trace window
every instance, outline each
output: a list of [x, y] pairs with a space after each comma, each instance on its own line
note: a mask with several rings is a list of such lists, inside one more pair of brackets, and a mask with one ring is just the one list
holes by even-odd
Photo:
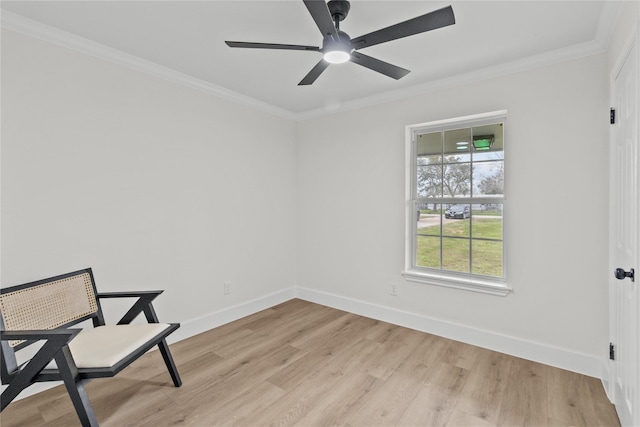
[[496, 112], [407, 126], [406, 150], [407, 154], [407, 232], [405, 278], [412, 281], [464, 289], [504, 296], [511, 290], [506, 286], [504, 236], [505, 196], [504, 192], [505, 148], [504, 130], [507, 111]]

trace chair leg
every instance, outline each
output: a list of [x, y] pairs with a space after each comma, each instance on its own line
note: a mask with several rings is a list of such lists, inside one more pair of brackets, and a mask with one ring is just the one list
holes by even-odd
[[69, 340], [62, 336], [57, 339], [48, 339], [45, 343], [28, 363], [20, 369], [16, 376], [12, 378], [8, 385], [2, 393], [0, 399], [0, 413], [25, 389], [34, 383], [34, 379], [48, 363], [52, 360], [62, 347]]
[[32, 384], [33, 375], [19, 375], [11, 381], [2, 393], [0, 397], [0, 412], [4, 411], [9, 404], [25, 389]]
[[55, 358], [59, 370], [63, 377], [66, 388], [79, 418], [84, 427], [98, 427], [98, 422], [96, 418], [84, 386], [85, 381], [80, 379], [77, 368], [68, 348], [65, 346]]
[[2, 393], [0, 397], [0, 412], [4, 411], [9, 404], [18, 396], [20, 392], [26, 388], [31, 383], [20, 384], [16, 381], [12, 381], [8, 386]]
[[70, 384], [65, 381], [66, 386], [77, 414], [81, 422], [84, 427], [96, 427], [99, 425], [94, 413], [84, 386], [84, 381], [77, 381], [72, 384]]
[[182, 384], [182, 382], [168, 346], [166, 340], [162, 340], [158, 345], [160, 351], [170, 374], [174, 384], [176, 387], [180, 387]]

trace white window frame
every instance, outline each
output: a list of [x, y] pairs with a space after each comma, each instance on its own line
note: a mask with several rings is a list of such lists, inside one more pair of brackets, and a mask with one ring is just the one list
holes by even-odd
[[[426, 284], [465, 290], [500, 296], [507, 296], [512, 290], [506, 283], [506, 252], [505, 226], [503, 220], [503, 278], [494, 278], [467, 273], [463, 273], [415, 266], [416, 252], [415, 244], [416, 238], [416, 213], [414, 201], [417, 197], [416, 160], [416, 136], [421, 133], [433, 132], [477, 126], [500, 122], [506, 122], [507, 110], [501, 110], [492, 112], [405, 126], [405, 168], [406, 172], [405, 189], [406, 214], [405, 257], [405, 269], [402, 274], [406, 280]], [[505, 217], [507, 191], [505, 182], [505, 194], [500, 200], [503, 206], [503, 217]]]

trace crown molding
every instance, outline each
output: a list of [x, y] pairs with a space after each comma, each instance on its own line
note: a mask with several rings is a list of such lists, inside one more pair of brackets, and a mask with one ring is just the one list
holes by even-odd
[[297, 120], [303, 120], [330, 115], [340, 111], [347, 111], [365, 108], [410, 97], [422, 95], [442, 90], [479, 82], [490, 79], [544, 67], [589, 56], [605, 53], [608, 49], [622, 5], [621, 1], [604, 1], [595, 36], [592, 41], [571, 46], [514, 61], [480, 69], [414, 86], [364, 98], [328, 108], [322, 108], [297, 114]]
[[479, 69], [472, 72], [459, 74], [449, 77], [405, 88], [344, 103], [332, 109], [319, 109], [297, 114], [297, 120], [303, 120], [333, 114], [339, 111], [349, 111], [435, 92], [442, 90], [466, 85], [548, 66], [585, 57], [604, 53], [606, 50], [599, 41], [594, 41], [583, 43], [510, 62]]
[[608, 48], [621, 8], [620, 1], [604, 1], [602, 11], [594, 39], [591, 41], [544, 53], [515, 61], [496, 65], [410, 87], [363, 98], [327, 108], [322, 108], [298, 113], [283, 109], [160, 65], [123, 52], [104, 45], [7, 11], [1, 11], [1, 23], [2, 27], [58, 45], [91, 56], [135, 70], [204, 93], [225, 99], [290, 120], [299, 121], [372, 106], [442, 90], [535, 69], [588, 56], [604, 53]]
[[152, 62], [76, 35], [72, 34], [8, 11], [2, 10], [1, 15], [1, 26], [6, 29], [30, 36], [59, 46], [143, 73], [207, 94], [212, 95], [290, 120], [296, 120], [296, 114], [289, 111], [238, 93]]

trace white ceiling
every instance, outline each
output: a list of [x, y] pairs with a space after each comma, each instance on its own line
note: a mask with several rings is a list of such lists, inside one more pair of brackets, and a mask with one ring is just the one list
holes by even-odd
[[[330, 66], [313, 85], [302, 87], [296, 85], [321, 58], [318, 52], [228, 48], [224, 40], [314, 45], [321, 45], [322, 36], [301, 0], [267, 1], [12, 1], [2, 0], [3, 25], [12, 29], [41, 27], [38, 34], [48, 34], [59, 29], [161, 66], [199, 85], [267, 108], [294, 117], [303, 117], [426, 91], [432, 87], [524, 69], [542, 63], [602, 52], [606, 48], [617, 1], [404, 1], [352, 0], [350, 14], [340, 27], [353, 38], [452, 4], [456, 19], [455, 25], [363, 49], [363, 53], [410, 70], [410, 74], [398, 81], [352, 63]], [[29, 25], [16, 25], [24, 19]]]

